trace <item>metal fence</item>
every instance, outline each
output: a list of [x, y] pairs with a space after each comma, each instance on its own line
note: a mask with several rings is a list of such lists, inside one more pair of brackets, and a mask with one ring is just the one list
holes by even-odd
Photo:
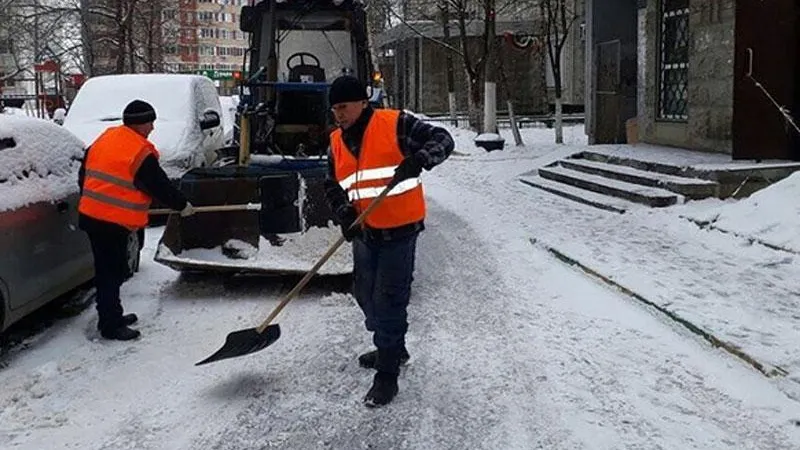
[[[555, 115], [523, 115], [515, 117], [519, 128], [553, 128], [555, 121]], [[584, 123], [586, 115], [582, 114], [563, 114], [563, 124], [571, 124]], [[448, 124], [453, 124], [450, 115], [426, 115], [426, 121]], [[511, 124], [510, 117], [506, 114], [499, 114], [497, 118], [497, 126], [501, 129], [511, 129]], [[457, 117], [457, 126], [461, 128], [469, 128], [469, 121], [467, 115], [459, 114]]]

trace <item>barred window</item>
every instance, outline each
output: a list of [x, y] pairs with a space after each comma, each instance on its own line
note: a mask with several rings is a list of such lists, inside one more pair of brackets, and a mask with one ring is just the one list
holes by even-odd
[[689, 0], [661, 0], [660, 19], [661, 23], [660, 32], [660, 69], [658, 119], [685, 121], [688, 117], [687, 105], [688, 87], [689, 37]]

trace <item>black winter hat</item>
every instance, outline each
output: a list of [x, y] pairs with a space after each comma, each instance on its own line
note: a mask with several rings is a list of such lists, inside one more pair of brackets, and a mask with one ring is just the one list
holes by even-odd
[[153, 107], [149, 103], [139, 100], [134, 100], [125, 107], [123, 114], [123, 124], [127, 125], [144, 124], [156, 121], [156, 113]]
[[340, 76], [333, 82], [329, 92], [329, 102], [331, 106], [335, 105], [339, 103], [360, 101], [368, 99], [365, 85], [355, 77], [348, 75]]

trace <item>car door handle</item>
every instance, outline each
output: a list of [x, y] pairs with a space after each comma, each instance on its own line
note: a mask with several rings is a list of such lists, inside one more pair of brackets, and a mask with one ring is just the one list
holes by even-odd
[[58, 212], [62, 214], [65, 213], [69, 210], [69, 203], [65, 201], [61, 201], [57, 203], [56, 207]]

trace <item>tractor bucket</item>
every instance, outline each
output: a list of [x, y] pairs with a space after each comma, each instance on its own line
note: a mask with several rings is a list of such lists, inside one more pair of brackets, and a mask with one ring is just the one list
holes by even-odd
[[[251, 161], [247, 167], [233, 166], [194, 169], [181, 179], [180, 189], [194, 206], [256, 204], [257, 208], [241, 211], [207, 212], [183, 218], [178, 214], [170, 215], [154, 260], [179, 271], [190, 272], [219, 272], [236, 274], [301, 275], [307, 272], [327, 246], [341, 235], [339, 227], [334, 225], [331, 213], [324, 198], [325, 163], [322, 159], [309, 161], [268, 159], [263, 162]], [[346, 249], [333, 256], [326, 270], [320, 271], [320, 275], [343, 275], [352, 273], [352, 252]]]

